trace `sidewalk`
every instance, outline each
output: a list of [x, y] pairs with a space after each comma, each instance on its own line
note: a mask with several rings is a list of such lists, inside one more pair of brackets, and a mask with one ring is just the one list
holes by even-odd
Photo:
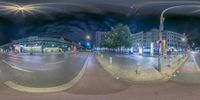
[[[122, 58], [121, 60], [122, 62], [116, 61], [114, 63], [114, 60], [116, 60], [117, 59], [113, 57], [113, 59], [112, 63], [111, 63], [109, 58], [105, 55], [104, 56], [100, 55], [97, 55], [96, 58], [99, 63], [100, 63], [104, 70], [110, 74], [117, 79], [128, 82], [135, 83], [151, 83], [167, 81], [180, 66], [186, 61], [188, 56], [187, 55], [181, 58], [178, 56], [175, 58], [173, 62], [171, 62], [171, 67], [168, 67], [168, 65], [167, 61], [162, 59], [161, 62], [162, 67], [161, 68], [161, 72], [159, 72], [151, 65], [146, 64], [146, 62], [141, 59], [142, 60], [140, 65], [132, 63], [132, 64], [125, 60], [125, 58]], [[153, 59], [153, 60], [157, 60], [155, 59], [157, 58]], [[154, 62], [151, 63], [155, 63], [155, 61]]]
[[172, 76], [175, 72], [176, 73], [177, 70], [182, 66], [183, 66], [183, 65], [188, 59], [188, 54], [184, 55], [183, 55], [180, 57], [175, 58], [175, 59], [171, 65], [170, 66], [166, 65], [163, 66], [161, 70], [161, 75], [162, 73], [163, 79], [164, 81], [168, 81]]

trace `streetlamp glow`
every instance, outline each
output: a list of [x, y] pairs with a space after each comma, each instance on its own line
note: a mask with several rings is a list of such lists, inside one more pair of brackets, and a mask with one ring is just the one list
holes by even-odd
[[8, 13], [20, 14], [25, 15], [25, 13], [33, 14], [35, 12], [41, 12], [40, 9], [41, 8], [43, 7], [39, 5], [19, 5], [12, 3], [7, 3], [5, 4], [0, 6], [0, 10], [5, 12]]
[[12, 12], [16, 14], [22, 13], [20, 14], [24, 15], [26, 13], [28, 13], [33, 14], [34, 10], [35, 12], [37, 8], [36, 7], [22, 6], [9, 6], [5, 7], [5, 10], [7, 10], [12, 13]]
[[25, 8], [23, 7], [19, 7], [16, 9], [21, 10], [25, 10]]
[[184, 38], [182, 38], [181, 41], [184, 42], [187, 40]]
[[91, 40], [91, 36], [89, 35], [87, 35], [85, 36], [86, 40]]

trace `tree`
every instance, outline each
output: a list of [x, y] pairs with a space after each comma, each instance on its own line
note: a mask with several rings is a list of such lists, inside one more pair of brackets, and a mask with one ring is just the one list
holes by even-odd
[[103, 43], [105, 47], [111, 48], [126, 47], [131, 47], [133, 38], [132, 39], [132, 34], [128, 26], [127, 25], [119, 24], [117, 26], [113, 27], [106, 37], [105, 42]]

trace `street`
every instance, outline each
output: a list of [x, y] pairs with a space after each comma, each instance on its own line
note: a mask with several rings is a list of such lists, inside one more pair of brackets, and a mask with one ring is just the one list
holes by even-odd
[[6, 81], [11, 81], [18, 84], [25, 86], [41, 88], [61, 85], [70, 81], [79, 73], [83, 66], [87, 58], [87, 54], [81, 53], [77, 53], [79, 54], [66, 54], [46, 55], [11, 55], [7, 56], [5, 55], [1, 55], [2, 58], [1, 63], [3, 69], [1, 70], [5, 70], [7, 71], [3, 73], [6, 78], [5, 82]]
[[175, 74], [177, 75], [171, 79], [174, 81], [184, 83], [196, 84], [200, 83], [200, 53], [196, 52], [191, 52], [190, 51], [188, 61], [177, 71], [179, 72]]
[[[13, 68], [7, 65], [6, 69], [9, 73], [7, 80], [11, 80], [19, 84], [36, 87], [44, 87], [53, 86], [65, 83], [71, 79], [79, 72], [82, 67], [84, 63], [86, 58], [88, 57], [88, 63], [85, 71], [83, 77], [79, 81], [79, 82], [69, 89], [61, 92], [42, 94], [36, 94], [21, 92], [12, 89], [2, 84], [0, 86], [0, 96], [4, 98], [4, 100], [16, 99], [17, 100], [27, 100], [25, 99], [34, 100], [38, 99], [43, 100], [49, 99], [47, 100], [64, 100], [68, 99], [73, 100], [73, 99], [78, 100], [95, 100], [100, 100], [104, 99], [115, 100], [129, 100], [135, 98], [134, 100], [148, 100], [146, 99], [155, 100], [196, 100], [200, 98], [199, 93], [200, 84], [196, 83], [197, 84], [186, 84], [182, 82], [175, 80], [179, 78], [186, 81], [185, 76], [181, 78], [178, 74], [186, 75], [192, 72], [187, 72], [187, 70], [183, 70], [183, 68], [187, 62], [179, 69], [180, 72], [171, 80], [165, 83], [147, 84], [146, 85], [134, 84], [123, 82], [114, 78], [105, 71], [97, 61], [94, 55], [90, 53], [91, 54], [85, 53], [78, 53], [76, 54], [56, 55], [56, 59], [66, 59], [70, 61], [62, 62], [57, 62], [60, 60], [55, 60], [56, 62], [49, 62], [50, 58], [52, 55], [42, 56], [41, 59], [46, 59], [44, 65], [50, 63], [50, 67], [45, 67], [48, 69], [40, 69], [41, 66], [41, 62], [37, 62], [40, 67], [38, 65], [34, 68], [25, 67], [21, 67], [26, 70], [33, 71], [31, 72], [25, 72], [21, 70]], [[11, 63], [13, 61], [12, 57], [0, 56], [6, 61]], [[20, 65], [30, 65], [29, 63], [24, 61], [23, 63], [13, 63], [11, 64], [16, 64], [16, 67], [20, 67]], [[81, 59], [85, 60], [78, 64], [76, 63]], [[53, 67], [52, 63], [56, 63], [56, 68], [51, 68]], [[199, 54], [195, 53], [195, 57], [199, 57]], [[189, 62], [192, 57], [190, 56], [188, 60]], [[71, 62], [71, 66], [67, 66]], [[5, 66], [7, 64], [2, 62]], [[193, 65], [188, 67], [194, 67]], [[31, 59], [26, 59], [27, 61]], [[67, 72], [69, 70], [72, 72]], [[73, 63], [72, 61], [75, 60]], [[72, 70], [74, 73], [73, 75]]]

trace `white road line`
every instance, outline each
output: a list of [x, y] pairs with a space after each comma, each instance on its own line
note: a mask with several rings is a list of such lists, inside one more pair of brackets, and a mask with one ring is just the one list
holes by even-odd
[[196, 60], [194, 56], [195, 55], [191, 55], [194, 61], [196, 69], [198, 70], [196, 71], [200, 71], [198, 64], [197, 65]]
[[70, 81], [62, 85], [51, 87], [43, 88], [39, 88], [24, 86], [16, 83], [12, 81], [8, 81], [4, 82], [4, 84], [13, 89], [24, 92], [37, 93], [47, 93], [56, 92], [63, 91], [69, 89], [79, 82], [82, 78], [86, 70], [87, 65], [88, 67], [89, 59], [89, 55], [86, 59], [85, 63], [84, 63], [83, 67], [77, 75], [77, 76]]
[[64, 60], [56, 62], [52, 63], [48, 63], [44, 65], [46, 66], [56, 64], [61, 63], [66, 61]]
[[11, 64], [4, 60], [1, 60], [12, 68], [15, 69], [26, 72], [32, 72], [32, 71], [21, 68], [20, 68], [16, 66]]
[[10, 61], [21, 64], [22, 63], [24, 62], [17, 60], [10, 60]]

